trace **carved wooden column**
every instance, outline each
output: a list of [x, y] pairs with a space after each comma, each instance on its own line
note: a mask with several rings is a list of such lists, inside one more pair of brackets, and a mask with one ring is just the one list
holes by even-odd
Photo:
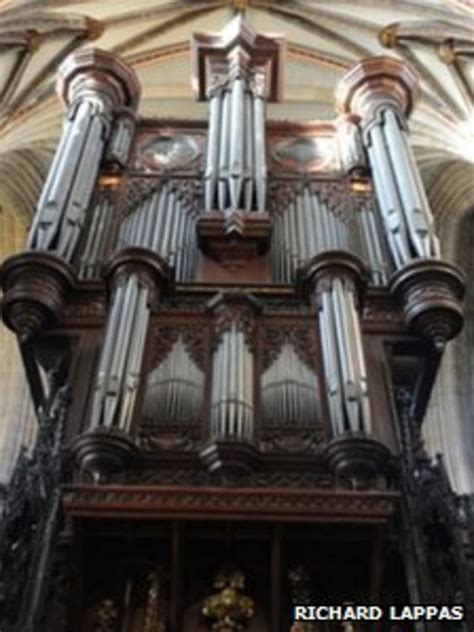
[[96, 375], [93, 383], [92, 404], [85, 432], [74, 441], [73, 448], [81, 468], [91, 472], [97, 480], [103, 479], [109, 472], [120, 469], [135, 450], [133, 423], [151, 309], [158, 303], [164, 285], [169, 277], [169, 271], [164, 261], [157, 255], [141, 248], [129, 248], [120, 252], [109, 264], [108, 269], [112, 298]]
[[364, 486], [377, 476], [382, 463], [388, 452], [387, 448], [374, 439], [368, 381], [359, 312], [365, 272], [362, 262], [351, 253], [339, 251], [331, 251], [315, 257], [310, 261], [305, 271], [307, 287], [315, 300], [319, 311], [319, 326], [322, 348], [327, 397], [334, 440], [326, 447], [327, 456], [338, 475], [349, 479], [354, 486]]
[[265, 121], [266, 102], [278, 100], [281, 85], [282, 41], [278, 38], [272, 38], [255, 32], [242, 16], [238, 14], [220, 34], [195, 34], [193, 48], [196, 86], [198, 97], [209, 101], [209, 125], [206, 167], [204, 176], [205, 212], [198, 227], [202, 248], [220, 261], [228, 256], [228, 249], [221, 245], [229, 240], [245, 240], [247, 244], [251, 242], [258, 252], [267, 246], [270, 229], [270, 223], [266, 208], [267, 168], [266, 164]]
[[462, 326], [462, 312], [460, 303], [463, 293], [463, 276], [456, 267], [439, 260], [439, 244], [434, 230], [433, 219], [418, 168], [409, 144], [407, 120], [417, 96], [418, 80], [410, 68], [396, 59], [384, 57], [377, 57], [362, 61], [349, 71], [340, 82], [337, 97], [338, 106], [341, 111], [358, 115], [362, 124], [364, 142], [368, 155], [381, 215], [391, 255], [397, 271], [391, 281], [391, 291], [398, 295], [403, 305], [407, 323], [418, 333], [432, 339], [438, 348], [442, 349], [446, 341], [455, 336]]
[[222, 469], [230, 471], [237, 470], [247, 470], [253, 467], [257, 454], [253, 444], [255, 429], [255, 410], [254, 401], [255, 379], [254, 359], [255, 311], [258, 307], [255, 301], [245, 296], [227, 296], [219, 295], [209, 306], [215, 316], [215, 346], [213, 362], [210, 420], [210, 443], [201, 453], [201, 457], [211, 471]]

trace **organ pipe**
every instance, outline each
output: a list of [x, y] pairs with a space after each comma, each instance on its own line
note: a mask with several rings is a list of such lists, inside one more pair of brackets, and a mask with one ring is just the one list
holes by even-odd
[[[70, 108], [64, 125], [62, 135], [43, 189], [28, 237], [28, 245], [30, 249], [51, 251], [70, 262], [73, 258], [85, 223], [86, 213], [92, 197], [100, 166], [109, 139], [112, 133], [116, 113], [122, 114], [123, 107], [131, 105], [128, 111], [129, 142], [134, 131], [129, 128], [138, 99], [139, 88], [135, 75], [126, 65], [113, 55], [96, 49], [90, 49], [77, 52], [66, 59], [60, 69], [58, 89], [63, 91], [63, 98]], [[120, 139], [116, 139], [116, 150], [120, 149], [122, 159], [127, 148], [124, 143], [123, 132]]]
[[71, 109], [45, 185], [39, 201], [34, 221], [29, 234], [28, 247], [32, 249], [52, 250], [70, 262], [80, 237], [87, 210], [95, 184], [106, 139], [110, 131], [112, 112], [97, 99], [86, 98]]
[[237, 323], [233, 322], [229, 330], [223, 333], [213, 359], [213, 375], [211, 413], [211, 433], [214, 438], [232, 438], [249, 440], [253, 437], [254, 415], [253, 393], [254, 373], [253, 356], [245, 339], [244, 331], [239, 331]]
[[116, 429], [128, 433], [130, 429], [139, 382], [144, 348], [150, 313], [150, 303], [152, 288], [136, 274], [131, 275], [121, 279], [116, 289], [107, 325], [94, 388], [90, 424], [90, 428]]
[[[356, 220], [356, 212], [342, 214], [336, 213], [330, 202], [322, 199], [320, 193], [311, 186], [306, 185], [301, 190], [296, 192], [294, 198], [283, 208], [277, 204], [274, 215], [272, 242], [272, 261], [273, 277], [277, 282], [292, 283], [298, 269], [314, 256], [328, 250], [348, 250], [364, 257], [360, 243], [369, 240], [368, 236], [361, 235], [365, 230], [365, 226]], [[374, 265], [381, 266], [376, 254], [380, 251], [378, 229], [374, 224], [371, 228], [371, 239], [377, 239], [371, 250]], [[373, 278], [379, 280], [379, 276]]]
[[184, 423], [195, 420], [201, 409], [203, 401], [204, 385], [204, 373], [195, 363], [186, 349], [181, 335], [179, 337], [168, 354], [148, 376], [143, 411], [143, 415], [145, 420], [157, 423]]
[[323, 357], [330, 414], [334, 435], [338, 436], [345, 433], [356, 433], [363, 432], [370, 435], [372, 426], [366, 367], [364, 358], [361, 329], [354, 296], [355, 289], [351, 280], [336, 276], [323, 283], [320, 292], [320, 315], [319, 322], [323, 353]]
[[229, 208], [261, 212], [265, 211], [266, 195], [265, 122], [265, 100], [261, 89], [242, 73], [236, 72], [234, 77], [229, 78], [224, 84], [213, 87], [209, 95], [209, 127], [204, 190], [207, 210], [217, 209], [223, 211]]
[[85, 244], [79, 262], [79, 276], [83, 278], [94, 278], [99, 276], [104, 262], [107, 240], [111, 225], [113, 210], [112, 203], [108, 194], [103, 193], [98, 202], [93, 209], [91, 220]]
[[262, 404], [262, 414], [264, 422], [273, 425], [286, 425], [309, 426], [317, 419], [318, 403], [318, 393], [315, 373], [300, 360], [292, 344], [285, 342], [278, 356], [262, 375], [261, 380]]
[[413, 108], [419, 85], [418, 79], [411, 69], [399, 61], [388, 57], [365, 59], [343, 76], [338, 89], [338, 106], [345, 113], [357, 116], [362, 123], [364, 143], [367, 151], [388, 246], [396, 269], [400, 269], [414, 260], [422, 258], [439, 258], [439, 243], [434, 231], [433, 220], [423, 185], [408, 139], [407, 117]]
[[177, 281], [185, 281], [190, 279], [193, 274], [197, 245], [194, 228], [195, 222], [195, 213], [193, 208], [180, 193], [176, 187], [168, 182], [164, 182], [159, 190], [155, 191], [139, 204], [135, 210], [123, 220], [119, 230], [118, 248], [135, 247], [146, 248], [161, 256], [175, 271]]

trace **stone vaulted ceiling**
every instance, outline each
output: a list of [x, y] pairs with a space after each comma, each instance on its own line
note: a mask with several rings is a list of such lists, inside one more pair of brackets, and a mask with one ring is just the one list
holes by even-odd
[[[148, 117], [205, 118], [206, 105], [195, 100], [190, 80], [190, 37], [193, 32], [221, 30], [235, 12], [241, 9], [256, 30], [283, 35], [287, 42], [283, 102], [269, 105], [268, 114], [271, 119], [313, 120], [335, 117], [334, 94], [339, 77], [351, 66], [364, 57], [386, 53], [405, 60], [421, 77], [421, 98], [411, 118], [412, 140], [441, 236], [445, 256], [463, 260], [473, 245], [458, 235], [472, 234], [474, 199], [474, 128], [472, 108], [474, 89], [474, 10], [471, 0], [217, 0], [0, 0], [0, 260], [20, 247], [21, 238], [31, 217], [60, 133], [62, 110], [53, 85], [58, 64], [74, 49], [92, 45], [117, 52], [136, 69], [143, 88], [140, 113]], [[463, 372], [471, 366], [470, 378], [465, 381], [472, 408], [472, 356], [457, 354]], [[464, 338], [473, 341], [473, 317]], [[467, 309], [472, 313], [474, 300], [470, 295]]]

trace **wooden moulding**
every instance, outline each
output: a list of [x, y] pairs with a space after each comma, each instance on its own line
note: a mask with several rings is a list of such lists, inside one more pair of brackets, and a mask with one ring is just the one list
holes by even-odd
[[214, 520], [334, 523], [358, 523], [381, 524], [386, 523], [395, 511], [398, 494], [391, 492], [361, 492], [337, 490], [273, 488], [260, 489], [244, 487], [228, 488], [196, 486], [166, 486], [83, 485], [79, 486], [65, 486], [63, 494], [63, 501], [66, 512], [76, 518], [110, 518]]
[[239, 267], [247, 261], [264, 253], [269, 248], [271, 231], [271, 221], [268, 213], [247, 212], [242, 210], [234, 210], [227, 213], [211, 211], [204, 213], [199, 220], [197, 226], [200, 246], [203, 252], [223, 265], [231, 267]]
[[63, 308], [66, 294], [76, 285], [76, 278], [75, 273], [71, 266], [61, 258], [49, 252], [37, 251], [27, 251], [11, 257], [4, 262], [1, 273], [2, 286], [4, 293], [3, 306], [3, 319], [6, 325], [16, 332], [22, 339], [26, 339], [43, 328], [51, 325], [58, 317]]

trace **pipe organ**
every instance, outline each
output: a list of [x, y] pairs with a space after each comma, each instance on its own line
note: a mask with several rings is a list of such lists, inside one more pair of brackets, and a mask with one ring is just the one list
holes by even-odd
[[241, 309], [223, 304], [218, 306], [216, 329], [217, 342], [213, 358], [213, 366], [212, 371], [213, 377], [211, 403], [211, 436], [217, 438], [227, 438], [247, 440], [252, 440], [254, 429], [254, 359], [249, 343], [251, 338], [252, 316], [248, 309]]
[[[400, 268], [415, 258], [439, 258], [439, 245], [434, 230], [433, 220], [420, 175], [409, 144], [406, 117], [412, 107], [412, 95], [416, 79], [409, 69], [401, 66], [395, 61], [391, 62], [389, 80], [392, 84], [392, 91], [378, 89], [382, 79], [378, 74], [378, 59], [373, 59], [366, 63], [364, 69], [367, 74], [367, 80], [358, 86], [349, 73], [339, 87], [339, 99], [346, 111], [351, 108], [356, 115], [360, 116], [363, 127], [363, 139], [366, 146], [386, 235], [395, 267]], [[350, 95], [346, 93], [351, 82]], [[388, 81], [386, 75], [382, 81]]]
[[262, 423], [273, 425], [282, 425], [311, 426], [317, 418], [319, 409], [317, 380], [314, 372], [298, 355], [294, 346], [287, 340], [282, 346], [276, 359], [261, 375], [261, 403]]
[[[209, 101], [207, 121], [144, 119], [137, 114], [140, 87], [133, 70], [113, 54], [86, 48], [70, 56], [59, 72], [58, 90], [68, 109], [64, 130], [31, 227], [26, 251], [7, 260], [2, 268], [3, 320], [17, 333], [40, 421], [37, 447], [18, 464], [0, 535], [0, 568], [5, 569], [8, 604], [1, 630], [90, 632], [99, 620], [123, 632], [239, 629], [244, 623], [261, 632], [296, 629], [291, 606], [303, 603], [438, 603], [440, 594], [449, 604], [470, 593], [459, 565], [466, 554], [459, 520], [440, 522], [436, 517], [459, 506], [440, 462], [433, 463], [422, 447], [420, 429], [444, 346], [462, 327], [463, 274], [440, 258], [428, 204], [409, 144], [406, 118], [414, 104], [417, 77], [395, 58], [362, 60], [341, 79], [336, 98], [340, 116], [327, 122], [268, 121], [265, 104], [282, 100], [283, 38], [257, 33], [240, 14], [220, 33], [196, 33], [192, 45], [193, 84], [198, 99]], [[440, 574], [431, 570], [454, 551]]]
[[147, 376], [146, 393], [143, 405], [143, 419], [151, 423], [185, 423], [196, 420], [199, 416], [203, 404], [205, 375], [189, 354], [182, 336], [179, 336], [166, 356]]
[[81, 278], [95, 278], [99, 277], [103, 269], [106, 257], [107, 236], [113, 225], [113, 202], [108, 192], [102, 192], [99, 197], [96, 203], [91, 209], [89, 226], [86, 230], [86, 236], [84, 245], [79, 259], [78, 274]]
[[178, 183], [164, 181], [158, 189], [150, 194], [124, 219], [119, 228], [118, 245], [118, 250], [128, 247], [141, 247], [154, 252], [164, 259], [175, 272], [175, 276], [178, 281], [184, 281], [192, 279], [196, 254], [196, 234], [195, 227], [196, 211], [180, 190]]
[[205, 208], [210, 209], [216, 208], [222, 211], [230, 208], [261, 212], [265, 210], [266, 192], [265, 135], [265, 96], [257, 76], [251, 82], [246, 78], [245, 59], [232, 60], [232, 72], [224, 85], [212, 86], [209, 96], [209, 133], [205, 177]]
[[319, 299], [320, 303], [320, 327], [325, 375], [330, 414], [333, 430], [335, 436], [351, 433], [365, 433], [370, 436], [372, 427], [367, 373], [363, 350], [363, 344], [359, 318], [356, 307], [355, 283], [341, 275], [321, 283]]
[[[84, 51], [76, 58], [72, 69], [69, 60], [65, 61], [59, 72], [58, 91], [69, 110], [60, 141], [34, 217], [28, 240], [28, 248], [54, 252], [67, 261], [71, 261], [80, 238], [106, 146], [112, 132], [116, 112], [123, 106], [130, 106], [133, 112], [137, 105], [140, 89], [133, 75], [126, 66], [105, 51]], [[132, 140], [133, 130], [124, 128], [119, 139], [113, 134], [114, 143], [120, 142], [125, 161]]]

